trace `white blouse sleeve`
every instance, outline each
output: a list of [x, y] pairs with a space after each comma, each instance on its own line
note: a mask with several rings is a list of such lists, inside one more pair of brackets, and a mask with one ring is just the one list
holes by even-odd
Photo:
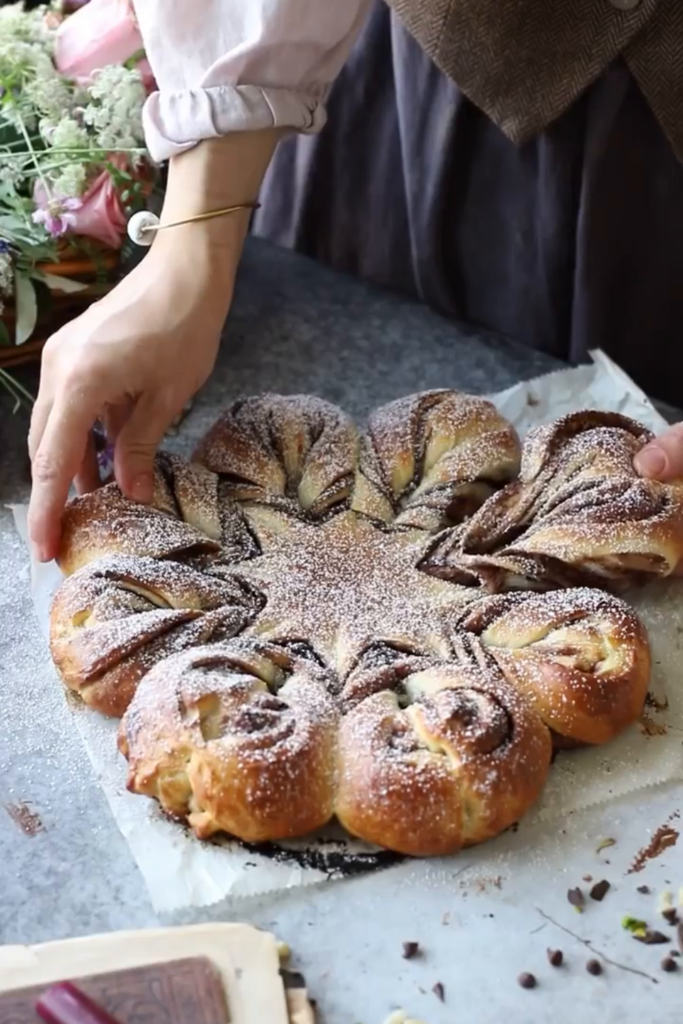
[[342, 67], [367, 14], [370, 0], [134, 0], [135, 12], [158, 90], [149, 96], [143, 114], [147, 144], [153, 158], [159, 162], [194, 145], [201, 140], [232, 132], [276, 126], [314, 133], [325, 123], [324, 101], [329, 88]]

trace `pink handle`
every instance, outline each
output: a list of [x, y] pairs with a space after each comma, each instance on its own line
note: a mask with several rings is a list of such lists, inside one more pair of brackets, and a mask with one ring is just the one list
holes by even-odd
[[46, 1024], [122, 1024], [106, 1011], [95, 1003], [72, 982], [61, 982], [50, 987], [39, 999], [35, 1008], [38, 1015]]

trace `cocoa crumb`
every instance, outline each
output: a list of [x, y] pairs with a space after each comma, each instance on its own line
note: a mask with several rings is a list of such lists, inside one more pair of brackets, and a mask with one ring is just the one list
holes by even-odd
[[637, 888], [637, 892], [641, 894], [648, 895], [651, 893], [651, 888], [647, 885], [642, 885]]
[[46, 831], [39, 815], [34, 811], [32, 811], [28, 802], [23, 802], [16, 804], [5, 804], [4, 806], [7, 813], [11, 819], [20, 829], [25, 835], [31, 838], [35, 837], [38, 833]]
[[589, 874], [585, 875], [584, 875], [582, 879], [585, 883], [589, 883], [593, 881], [593, 876]]
[[648, 945], [666, 944], [670, 941], [664, 934], [656, 930], [647, 928], [643, 935], [637, 934], [633, 936], [636, 940]]
[[679, 832], [669, 823], [679, 815], [675, 813], [661, 826], [655, 831], [649, 844], [639, 851], [627, 873], [632, 874], [643, 870], [647, 861], [660, 856], [665, 850], [674, 846], [679, 838]]
[[593, 886], [590, 891], [590, 897], [595, 901], [601, 902], [611, 887], [609, 882], [606, 880], [602, 880]]
[[443, 1003], [445, 1002], [445, 989], [443, 983], [438, 982], [433, 986], [432, 991], [437, 998]]
[[414, 941], [407, 941], [402, 943], [402, 955], [404, 959], [411, 959], [417, 956], [420, 952], [419, 942]]
[[662, 916], [666, 921], [670, 925], [676, 925], [678, 922], [678, 916], [676, 908], [672, 907], [667, 907], [662, 910]]
[[664, 958], [661, 962], [661, 966], [664, 971], [669, 973], [674, 972], [678, 970], [678, 965], [674, 959], [669, 956]]
[[582, 912], [585, 904], [585, 898], [582, 890], [578, 887], [568, 890], [567, 895], [568, 902], [579, 912]]
[[603, 970], [601, 963], [596, 959], [592, 959], [586, 962], [586, 969], [592, 976], [597, 976], [602, 974]]
[[537, 979], [533, 974], [526, 972], [522, 972], [518, 977], [517, 981], [520, 986], [525, 989], [534, 989], [537, 985]]
[[561, 950], [547, 949], [547, 957], [549, 962], [551, 966], [556, 967], [562, 966], [563, 962], [563, 954]]

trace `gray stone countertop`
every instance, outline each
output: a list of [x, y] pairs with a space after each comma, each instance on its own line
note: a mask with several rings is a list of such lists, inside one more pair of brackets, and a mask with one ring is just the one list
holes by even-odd
[[[25, 943], [159, 923], [127, 846], [117, 829], [76, 732], [34, 618], [28, 587], [28, 559], [5, 504], [27, 500], [29, 487], [25, 451], [26, 415], [11, 416], [9, 403], [0, 396], [0, 852], [0, 940]], [[558, 1021], [566, 1019], [564, 1009], [581, 1010], [584, 996], [550, 985], [541, 1002], [514, 986], [517, 972], [532, 969], [520, 954], [538, 918], [523, 926], [511, 914], [522, 896], [484, 893], [466, 903], [457, 892], [455, 864], [427, 870], [410, 863], [391, 872], [184, 915], [183, 920], [244, 920], [273, 929], [291, 945], [320, 1003], [324, 1024], [378, 1024], [394, 1005], [408, 1006], [431, 1024], [509, 1020], [545, 1019], [552, 1006]], [[554, 361], [491, 335], [450, 323], [423, 309], [259, 242], [249, 243], [218, 367], [172, 445], [187, 452], [226, 403], [239, 394], [266, 391], [318, 393], [362, 419], [371, 407], [412, 391], [443, 386], [488, 393], [558, 367]], [[627, 974], [619, 977], [601, 1021], [628, 1020], [635, 988], [644, 995], [649, 984]], [[419, 969], [400, 959], [401, 940], [418, 939], [431, 952]], [[41, 826], [33, 836], [24, 833], [10, 811], [28, 804]], [[612, 818], [579, 827], [578, 839], [610, 827], [624, 811], [611, 809]], [[483, 919], [490, 932], [482, 950], [480, 931], [467, 932], [468, 915]], [[653, 796], [643, 821], [671, 809], [664, 797]], [[448, 1001], [442, 1006], [430, 992], [437, 979], [446, 984]], [[464, 970], [464, 958], [480, 943], [477, 962]], [[443, 913], [452, 910], [453, 928], [443, 927]], [[559, 881], [559, 897], [564, 908], [564, 881]], [[499, 946], [505, 950], [505, 963], [495, 953]]]

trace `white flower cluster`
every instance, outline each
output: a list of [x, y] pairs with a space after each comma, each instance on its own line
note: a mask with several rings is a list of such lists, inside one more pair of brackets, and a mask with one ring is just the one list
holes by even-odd
[[13, 288], [13, 270], [9, 252], [5, 251], [0, 251], [0, 315], [3, 311], [4, 307], [3, 302], [3, 298], [11, 295]]
[[113, 65], [98, 71], [87, 91], [90, 101], [83, 110], [83, 121], [94, 129], [98, 146], [107, 151], [134, 149], [144, 145], [144, 135], [142, 123], [142, 109], [145, 99], [145, 92], [139, 71]]
[[0, 40], [23, 42], [28, 44], [37, 45], [51, 52], [53, 47], [53, 36], [46, 24], [43, 10], [25, 11], [23, 3], [19, 2], [5, 5], [0, 8]]
[[36, 61], [34, 76], [27, 82], [24, 88], [25, 96], [35, 109], [38, 115], [53, 121], [59, 120], [64, 112], [69, 109], [72, 103], [72, 92], [66, 80], [59, 75], [47, 54], [42, 53]]
[[48, 52], [40, 44], [4, 37], [0, 31], [0, 81], [10, 93], [9, 101], [4, 104], [2, 110], [3, 117], [15, 126], [23, 122], [29, 129], [34, 129], [40, 116], [57, 119], [72, 102], [68, 83], [59, 75]]
[[55, 125], [48, 119], [43, 119], [40, 124], [40, 131], [42, 136], [55, 153], [55, 158], [59, 152], [56, 170], [50, 175], [53, 191], [58, 195], [64, 197], [79, 197], [85, 189], [87, 177], [86, 161], [93, 142], [87, 131], [72, 114], [64, 114]]

